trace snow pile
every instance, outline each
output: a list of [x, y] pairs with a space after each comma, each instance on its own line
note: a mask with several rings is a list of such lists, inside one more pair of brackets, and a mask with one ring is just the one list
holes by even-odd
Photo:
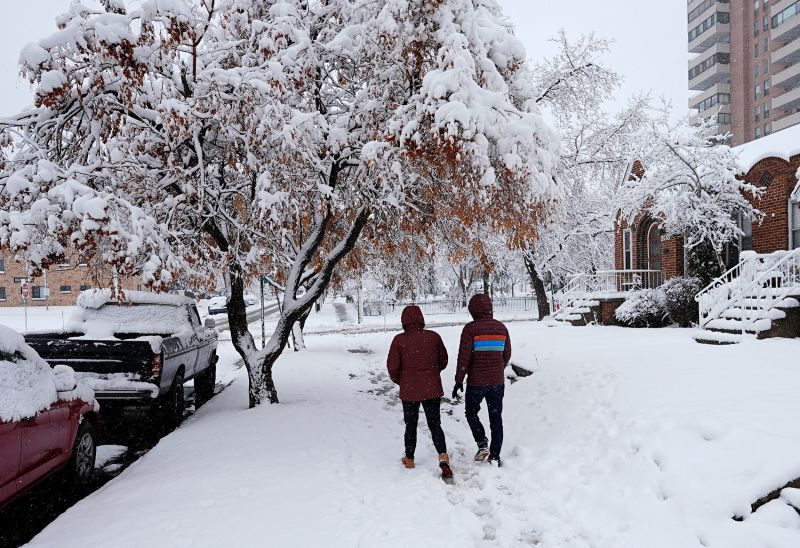
[[58, 398], [52, 369], [37, 353], [26, 344], [22, 335], [0, 324], [0, 422], [10, 422], [33, 416], [38, 412], [47, 408]]

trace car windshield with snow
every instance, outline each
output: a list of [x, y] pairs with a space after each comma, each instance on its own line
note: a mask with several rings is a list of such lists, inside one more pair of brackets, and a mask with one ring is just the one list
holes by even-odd
[[173, 295], [126, 291], [120, 299], [113, 296], [111, 290], [88, 290], [79, 295], [76, 311], [61, 333], [34, 333], [26, 336], [27, 341], [48, 363], [71, 365], [80, 380], [93, 388], [99, 401], [117, 406], [144, 405], [151, 407], [154, 415], [167, 428], [180, 423], [184, 411], [183, 383], [193, 378], [197, 398], [201, 403], [212, 396], [215, 384], [217, 335], [213, 328], [202, 325], [193, 299]]

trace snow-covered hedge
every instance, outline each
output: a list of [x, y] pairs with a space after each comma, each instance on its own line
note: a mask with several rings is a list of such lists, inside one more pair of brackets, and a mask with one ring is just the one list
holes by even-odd
[[629, 327], [663, 327], [669, 323], [669, 318], [666, 307], [666, 295], [662, 289], [648, 289], [635, 292], [617, 308], [615, 315], [617, 320]]
[[669, 280], [662, 286], [666, 299], [666, 309], [672, 321], [680, 325], [680, 327], [691, 327], [692, 324], [697, 321], [699, 313], [698, 303], [695, 301], [695, 297], [702, 288], [702, 282], [699, 278], [693, 277], [677, 277]]

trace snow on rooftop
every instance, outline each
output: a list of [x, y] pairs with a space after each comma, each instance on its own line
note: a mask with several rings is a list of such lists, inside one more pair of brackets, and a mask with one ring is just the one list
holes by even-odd
[[734, 152], [738, 154], [738, 163], [746, 173], [758, 162], [769, 157], [781, 158], [787, 161], [794, 155], [800, 154], [800, 125], [795, 125], [767, 136], [733, 148]]

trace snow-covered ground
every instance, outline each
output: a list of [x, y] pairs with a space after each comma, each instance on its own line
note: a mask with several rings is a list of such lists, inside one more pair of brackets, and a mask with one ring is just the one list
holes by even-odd
[[[69, 319], [75, 307], [71, 306], [52, 306], [48, 307], [40, 306], [31, 306], [27, 308], [28, 320], [28, 331], [43, 331], [48, 330], [61, 331], [63, 327]], [[25, 332], [25, 314], [24, 307], [0, 307], [0, 323], [20, 332]]]
[[[234, 383], [115, 479], [67, 511], [32, 541], [32, 547], [125, 546], [257, 547], [334, 546], [534, 546], [557, 548], [797, 547], [800, 543], [800, 516], [780, 500], [748, 517], [750, 503], [800, 475], [800, 417], [798, 342], [789, 340], [753, 341], [730, 347], [702, 346], [692, 341], [687, 330], [629, 330], [605, 327], [572, 328], [517, 322], [510, 324], [515, 360], [537, 371], [506, 389], [504, 469], [472, 463], [474, 448], [460, 405], [445, 404], [444, 426], [456, 473], [456, 486], [447, 486], [437, 478], [435, 453], [425, 432], [420, 433], [416, 470], [402, 469], [402, 412], [383, 368], [391, 334], [309, 336], [307, 352], [286, 352], [275, 369], [282, 405], [247, 410], [245, 371], [231, 368], [236, 356], [227, 343], [221, 349], [221, 372]], [[455, 354], [459, 328], [441, 328], [446, 345]], [[452, 388], [453, 365], [444, 372], [446, 389]]]

